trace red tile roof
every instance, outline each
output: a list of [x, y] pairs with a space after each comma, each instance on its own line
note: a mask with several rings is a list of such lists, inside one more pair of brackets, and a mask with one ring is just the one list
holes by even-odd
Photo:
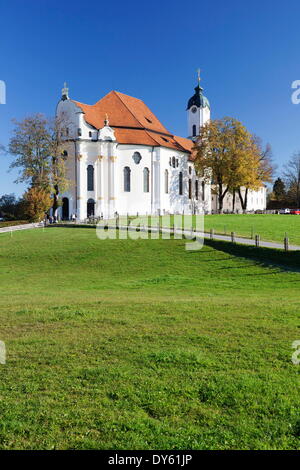
[[194, 143], [188, 139], [174, 136], [167, 130], [152, 112], [141, 100], [116, 91], [111, 91], [94, 105], [88, 105], [75, 101], [73, 102], [81, 108], [85, 115], [86, 122], [98, 129], [103, 128], [105, 118], [107, 113], [109, 120], [109, 124], [115, 131], [116, 138], [119, 143], [167, 147], [178, 150], [183, 152], [190, 153]]

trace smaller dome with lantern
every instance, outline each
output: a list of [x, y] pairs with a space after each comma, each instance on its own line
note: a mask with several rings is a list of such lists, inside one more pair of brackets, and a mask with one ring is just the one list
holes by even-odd
[[203, 108], [208, 107], [210, 110], [210, 105], [209, 101], [203, 94], [203, 89], [200, 85], [200, 70], [198, 70], [198, 83], [196, 87], [195, 88], [195, 93], [189, 100], [187, 106], [187, 110], [188, 110], [194, 106], [199, 108], [199, 107]]

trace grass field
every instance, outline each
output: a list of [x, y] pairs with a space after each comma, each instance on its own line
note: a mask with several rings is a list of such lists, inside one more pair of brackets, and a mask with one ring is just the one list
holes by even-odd
[[[295, 215], [276, 215], [268, 214], [264, 215], [248, 214], [225, 214], [223, 215], [209, 215], [204, 217], [204, 228], [208, 233], [212, 227], [216, 234], [221, 234], [230, 235], [231, 232], [235, 232], [237, 236], [250, 238], [256, 234], [260, 235], [262, 240], [267, 241], [283, 242], [286, 232], [290, 240], [290, 244], [300, 245], [300, 217]], [[173, 216], [169, 217], [162, 216], [161, 221], [164, 226], [170, 219], [173, 224]], [[195, 227], [196, 216], [185, 216], [187, 221], [192, 220]], [[158, 217], [152, 217], [152, 223], [157, 225], [158, 221]], [[180, 224], [182, 216], [175, 216], [175, 218]], [[140, 217], [146, 224], [147, 217]]]
[[0, 367], [0, 448], [8, 449], [300, 449], [299, 368], [291, 363], [291, 342], [300, 339], [299, 318], [300, 255], [213, 242], [196, 252], [186, 251], [182, 240], [135, 241], [131, 240], [98, 240], [93, 229], [47, 228], [0, 235], [0, 337], [7, 345], [7, 364]]
[[249, 214], [233, 215], [228, 214], [224, 215], [211, 215], [205, 217], [205, 229], [209, 230], [213, 227], [217, 233], [225, 233], [230, 234], [233, 230], [238, 235], [245, 237], [251, 237], [252, 233], [260, 235], [262, 240], [269, 241], [278, 241], [283, 242], [286, 232], [288, 236], [291, 244], [300, 245], [300, 217], [295, 215], [273, 215], [269, 214], [263, 215]]

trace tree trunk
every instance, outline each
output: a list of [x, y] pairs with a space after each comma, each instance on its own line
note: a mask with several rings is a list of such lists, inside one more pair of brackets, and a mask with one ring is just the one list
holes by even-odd
[[223, 202], [224, 198], [227, 193], [229, 188], [227, 187], [225, 191], [223, 193], [223, 184], [219, 182], [218, 185], [218, 210], [219, 214], [222, 214], [223, 212]]
[[232, 194], [233, 198], [232, 203], [232, 212], [235, 213], [235, 202], [236, 190], [234, 189]]
[[222, 189], [222, 184], [219, 183], [218, 186], [218, 213], [221, 214], [222, 214], [223, 210], [223, 202], [222, 191], [223, 187]]
[[248, 197], [248, 193], [249, 189], [247, 187], [245, 190], [245, 194], [244, 199], [241, 192], [241, 188], [239, 188], [238, 191], [238, 193], [242, 208], [244, 213], [245, 213], [247, 209]]
[[244, 207], [243, 209], [245, 213], [247, 211], [248, 197], [248, 193], [249, 189], [247, 188], [246, 187], [244, 202]]
[[58, 202], [58, 198], [59, 190], [57, 185], [54, 186], [53, 201], [52, 210], [53, 216], [56, 216], [57, 214], [57, 210], [59, 206]]

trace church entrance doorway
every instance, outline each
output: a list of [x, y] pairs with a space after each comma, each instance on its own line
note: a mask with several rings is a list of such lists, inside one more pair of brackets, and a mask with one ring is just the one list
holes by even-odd
[[69, 199], [65, 197], [62, 200], [62, 219], [64, 220], [68, 220], [69, 218]]
[[93, 217], [95, 214], [95, 201], [92, 199], [88, 199], [87, 204], [87, 217]]

